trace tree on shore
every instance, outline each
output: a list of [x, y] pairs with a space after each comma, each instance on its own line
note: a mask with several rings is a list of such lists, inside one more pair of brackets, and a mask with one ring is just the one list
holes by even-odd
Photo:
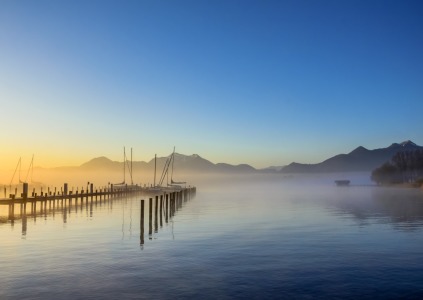
[[423, 150], [417, 150], [413, 151], [405, 151], [396, 153], [389, 162], [384, 163], [383, 165], [377, 168], [372, 172], [371, 179], [378, 184], [412, 183], [422, 180], [423, 176]]

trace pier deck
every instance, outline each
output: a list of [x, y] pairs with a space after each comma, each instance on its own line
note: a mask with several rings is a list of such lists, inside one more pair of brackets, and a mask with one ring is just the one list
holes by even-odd
[[90, 191], [82, 191], [74, 193], [72, 192], [51, 192], [41, 193], [41, 195], [37, 195], [36, 193], [32, 193], [31, 196], [27, 196], [25, 193], [21, 193], [20, 197], [16, 197], [16, 194], [10, 194], [8, 198], [4, 198], [0, 199], [0, 205], [5, 205], [20, 204], [49, 201], [57, 200], [88, 199], [98, 199], [110, 198], [141, 194], [150, 195], [170, 194], [172, 193], [179, 192], [187, 194], [195, 191], [196, 187], [188, 187], [179, 189], [173, 188], [153, 188], [143, 187], [135, 185], [135, 186], [112, 187], [105, 189], [95, 190], [91, 187]]

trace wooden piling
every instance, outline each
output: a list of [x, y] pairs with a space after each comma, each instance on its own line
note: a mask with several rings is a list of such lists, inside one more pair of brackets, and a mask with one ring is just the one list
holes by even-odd
[[160, 195], [160, 227], [164, 226], [163, 225], [162, 219], [163, 211], [163, 195]]
[[22, 197], [24, 201], [26, 201], [28, 196], [28, 183], [24, 182], [26, 183], [23, 183], [23, 190]]
[[140, 244], [143, 245], [144, 243], [144, 200], [141, 200], [141, 207], [140, 224]]
[[149, 239], [152, 239], [152, 208], [153, 204], [152, 203], [153, 199], [151, 198], [149, 198]]
[[166, 210], [165, 208], [166, 214], [166, 224], [169, 218], [169, 200], [168, 202], [169, 198], [169, 194], [166, 194]]
[[156, 194], [155, 199], [155, 233], [159, 232], [158, 231], [158, 197]]

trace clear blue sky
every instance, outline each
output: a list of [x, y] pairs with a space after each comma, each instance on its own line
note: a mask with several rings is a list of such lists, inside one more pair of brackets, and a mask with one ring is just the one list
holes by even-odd
[[256, 167], [287, 164], [293, 161], [314, 163], [336, 154], [348, 152], [360, 145], [372, 149], [409, 139], [423, 146], [423, 1], [118, 1], [16, 1], [0, 0], [0, 111], [2, 122], [1, 164], [13, 167], [20, 155], [29, 159], [33, 152], [38, 156], [38, 165], [49, 166], [79, 164], [93, 157], [104, 155], [115, 160], [121, 159], [122, 146], [133, 147], [136, 160], [148, 160], [156, 154], [168, 155], [175, 144], [179, 153], [189, 154], [196, 153], [214, 162], [248, 163]]

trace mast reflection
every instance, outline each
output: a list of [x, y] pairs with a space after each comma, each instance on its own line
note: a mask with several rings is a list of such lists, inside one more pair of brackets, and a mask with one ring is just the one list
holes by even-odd
[[[97, 209], [113, 211], [113, 202], [124, 210], [129, 206], [132, 212], [132, 206], [136, 204], [141, 196], [131, 197], [101, 197], [98, 199], [95, 197], [87, 197], [81, 193], [80, 197], [57, 199], [49, 199], [34, 201], [28, 201], [17, 203], [0, 203], [0, 226], [7, 224], [14, 226], [17, 222], [21, 222], [21, 234], [22, 238], [26, 238], [30, 232], [30, 225], [35, 224], [40, 217], [47, 222], [52, 221], [56, 221], [56, 215], [60, 217], [60, 221], [64, 224], [72, 223], [72, 216], [81, 215], [85, 216], [90, 219], [95, 217]], [[157, 234], [162, 227], [167, 224], [192, 196], [188, 197], [181, 191], [158, 194], [150, 197], [148, 203], [142, 198], [140, 202], [140, 245], [145, 245], [145, 231], [146, 217], [148, 217], [148, 240], [153, 240], [153, 235]], [[125, 222], [131, 222], [130, 227], [132, 231], [132, 214], [129, 220], [125, 220], [125, 212], [123, 218], [122, 230], [124, 230]], [[124, 205], [127, 201], [131, 201], [130, 206]], [[148, 208], [148, 216], [144, 214]], [[33, 219], [33, 223], [27, 223]]]

